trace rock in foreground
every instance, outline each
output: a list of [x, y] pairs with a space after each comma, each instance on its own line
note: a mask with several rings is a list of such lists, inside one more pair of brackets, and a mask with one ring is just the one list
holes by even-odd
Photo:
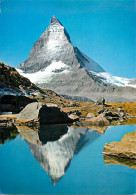
[[106, 118], [104, 114], [102, 114], [98, 115], [97, 117], [95, 117], [88, 119], [85, 120], [86, 123], [89, 123], [93, 125], [109, 125], [110, 124], [108, 120]]
[[104, 147], [104, 149], [103, 154], [119, 157], [125, 158], [136, 159], [136, 129], [134, 132], [128, 133], [124, 136], [120, 142], [112, 142], [109, 144], [106, 143]]
[[37, 102], [29, 104], [18, 114], [16, 122], [17, 124], [21, 124], [31, 126], [38, 124], [42, 125], [53, 124], [58, 124], [69, 123], [73, 122], [73, 120], [69, 118], [67, 114], [60, 110], [56, 104], [53, 104], [49, 103], [45, 104], [41, 102]]

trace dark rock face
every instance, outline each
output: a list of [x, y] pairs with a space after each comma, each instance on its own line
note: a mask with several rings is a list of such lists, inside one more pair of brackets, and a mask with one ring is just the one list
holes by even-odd
[[60, 110], [58, 107], [54, 107], [53, 105], [50, 107], [49, 107], [45, 105], [46, 106], [42, 106], [42, 107], [39, 111], [39, 113], [38, 118], [40, 119], [40, 123], [41, 125], [48, 124], [57, 124], [73, 122], [69, 117], [68, 119], [68, 115], [65, 113], [61, 111]]
[[53, 124], [57, 124], [70, 123], [74, 121], [70, 119], [67, 114], [61, 111], [57, 106], [58, 105], [52, 104], [45, 104], [41, 102], [37, 102], [29, 104], [19, 113], [19, 115], [17, 117], [17, 121], [24, 124], [28, 122], [28, 120], [30, 125], [36, 122], [37, 122], [41, 125]]
[[15, 107], [11, 104], [0, 104], [0, 113], [3, 112], [13, 112], [15, 109]]
[[[136, 101], [136, 89], [129, 87], [120, 87], [112, 86], [112, 84], [108, 84], [104, 82], [100, 76], [97, 76], [89, 71], [100, 72], [105, 72], [95, 61], [88, 57], [84, 54], [76, 47], [71, 44], [70, 37], [64, 27], [57, 18], [53, 17], [52, 18], [49, 26], [46, 30], [35, 43], [33, 47], [27, 60], [21, 64], [18, 68], [24, 71], [24, 73], [35, 73], [39, 71], [44, 71], [48, 70], [53, 67], [53, 62], [58, 63], [54, 69], [51, 73], [52, 75], [49, 80], [43, 77], [43, 80], [39, 82], [38, 80], [34, 81], [36, 85], [42, 88], [48, 88], [55, 91], [59, 94], [61, 94], [73, 97], [84, 97], [91, 100], [96, 101], [100, 97], [104, 97], [106, 101], [113, 102], [121, 102]], [[66, 67], [59, 68], [61, 62]]]
[[32, 99], [28, 98], [30, 97], [22, 96], [6, 95], [4, 95], [4, 96], [0, 98], [0, 112], [13, 112], [17, 113], [21, 111], [27, 104], [34, 102], [36, 102], [36, 100]]

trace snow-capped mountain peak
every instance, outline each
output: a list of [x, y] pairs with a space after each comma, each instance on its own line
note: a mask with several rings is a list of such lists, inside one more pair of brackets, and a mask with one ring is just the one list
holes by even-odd
[[[65, 28], [57, 18], [53, 16], [50, 21], [49, 27], [46, 30], [35, 43], [33, 47], [27, 60], [18, 67], [18, 71], [23, 75], [30, 79], [33, 82], [40, 87], [45, 88], [49, 88], [60, 94], [71, 96], [78, 96], [90, 98], [94, 100], [101, 96], [105, 97], [107, 101], [130, 101], [135, 100], [136, 95], [136, 81], [123, 78], [119, 78], [106, 73], [104, 69], [97, 63], [94, 60], [87, 56], [76, 47], [72, 45], [70, 37]], [[122, 93], [121, 94], [118, 87], [124, 87], [121, 89]], [[134, 87], [132, 88], [126, 89], [125, 86]], [[131, 94], [129, 96], [129, 90]]]
[[50, 25], [58, 24], [62, 25], [58, 19], [54, 16], [53, 15], [50, 21]]

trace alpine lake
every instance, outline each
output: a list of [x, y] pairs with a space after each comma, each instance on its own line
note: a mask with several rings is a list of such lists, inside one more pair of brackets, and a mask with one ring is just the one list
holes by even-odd
[[104, 144], [114, 141], [120, 141], [126, 133], [132, 132], [136, 129], [136, 125], [124, 125], [107, 127], [106, 131], [102, 134], [95, 130], [85, 127], [76, 127], [68, 125], [52, 125], [48, 126], [41, 126], [39, 131], [23, 126], [4, 128], [0, 127], [0, 193], [3, 194], [136, 194], [136, 161], [132, 160], [118, 159], [114, 157], [107, 157], [102, 155]]

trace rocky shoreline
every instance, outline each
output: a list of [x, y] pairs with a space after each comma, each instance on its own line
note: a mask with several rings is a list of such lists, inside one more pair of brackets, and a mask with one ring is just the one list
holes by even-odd
[[[66, 111], [67, 107], [63, 108], [62, 108], [56, 104], [50, 103], [36, 102], [34, 102], [29, 104], [18, 114], [4, 115], [0, 115], [0, 126], [11, 126], [15, 124], [16, 125], [23, 125], [32, 127], [42, 125], [55, 124], [74, 123], [74, 125], [81, 126], [102, 126], [119, 125], [123, 122], [127, 120], [132, 118], [136, 123], [136, 116], [134, 116], [128, 113], [124, 112], [122, 108], [113, 109], [110, 105], [108, 108], [106, 104], [102, 105], [99, 105], [100, 108], [103, 107], [103, 109], [98, 109], [97, 107], [97, 103], [93, 104], [96, 106], [92, 110], [97, 113], [95, 114], [90, 112], [85, 116], [83, 116], [83, 110], [74, 109], [74, 107], [68, 107], [68, 111], [67, 109]], [[98, 112], [95, 111], [98, 110]]]
[[[17, 114], [5, 115], [0, 115], [0, 127], [4, 132], [5, 127], [11, 128], [15, 126], [21, 134], [26, 135], [30, 137], [35, 135], [36, 142], [37, 144], [37, 133], [41, 131], [42, 125], [69, 124], [73, 125], [73, 127], [84, 127], [89, 128], [103, 134], [109, 126], [113, 125], [130, 124], [126, 121], [130, 121], [132, 124], [136, 124], [136, 116], [132, 114], [132, 107], [131, 112], [127, 112], [125, 105], [118, 107], [113, 107], [113, 105], [106, 104], [102, 102], [91, 103], [91, 108], [84, 107], [81, 103], [77, 105], [73, 103], [71, 107], [61, 107], [60, 105], [52, 103], [36, 102], [31, 103], [27, 104], [21, 112]], [[122, 164], [126, 166], [133, 167], [135, 168], [136, 150], [136, 130], [135, 132], [126, 134], [122, 139], [121, 142], [112, 142], [109, 144], [105, 144], [103, 153], [104, 157], [105, 164]], [[58, 129], [53, 136], [59, 136], [66, 133], [65, 131]], [[46, 131], [46, 138], [53, 140], [55, 137], [51, 137], [50, 133]], [[129, 164], [130, 160], [135, 162]]]
[[119, 142], [112, 142], [108, 144], [108, 143], [105, 144], [103, 152], [104, 155], [113, 156], [120, 158], [136, 159], [136, 130], [133, 132], [132, 132], [125, 134], [121, 141]]

